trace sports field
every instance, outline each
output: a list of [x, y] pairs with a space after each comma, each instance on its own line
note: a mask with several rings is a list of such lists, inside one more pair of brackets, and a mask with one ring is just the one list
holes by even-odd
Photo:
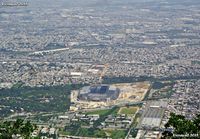
[[120, 114], [127, 114], [130, 115], [128, 114], [134, 115], [137, 111], [139, 108], [137, 107], [132, 106], [128, 107], [121, 107], [119, 111], [117, 112]]

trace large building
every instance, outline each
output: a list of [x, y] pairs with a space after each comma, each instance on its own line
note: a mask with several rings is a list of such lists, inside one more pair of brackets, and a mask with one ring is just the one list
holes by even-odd
[[109, 86], [110, 85], [99, 85], [95, 86], [87, 86], [82, 88], [79, 92], [78, 99], [82, 100], [93, 101], [105, 101], [114, 100], [118, 98], [120, 91], [118, 88]]
[[141, 119], [138, 125], [136, 126], [139, 128], [159, 128], [162, 120], [162, 118], [164, 114], [164, 112], [168, 104], [166, 101], [151, 101], [147, 103], [144, 110], [142, 111], [144, 111], [141, 117]]

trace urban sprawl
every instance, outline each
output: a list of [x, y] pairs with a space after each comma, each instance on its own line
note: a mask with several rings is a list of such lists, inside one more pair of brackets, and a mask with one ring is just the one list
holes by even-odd
[[158, 1], [154, 0], [140, 1], [122, 0], [103, 0], [65, 1], [55, 2], [50, 0], [48, 5], [36, 0], [23, 7], [14, 7], [0, 6], [1, 11], [0, 18], [0, 120], [15, 120], [19, 118], [30, 120], [39, 127], [32, 133], [33, 137], [38, 135], [42, 138], [66, 139], [71, 138], [123, 138], [130, 139], [151, 138], [156, 139], [160, 137], [172, 112], [184, 116], [188, 119], [192, 119], [195, 115], [200, 113], [200, 2], [185, 0], [164, 0]]

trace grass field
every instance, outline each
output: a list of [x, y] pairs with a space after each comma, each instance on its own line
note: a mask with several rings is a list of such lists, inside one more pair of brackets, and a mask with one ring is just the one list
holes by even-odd
[[133, 114], [133, 115], [137, 112], [138, 108], [138, 107], [131, 106], [129, 107], [121, 107], [118, 113], [121, 114]]
[[127, 131], [123, 130], [105, 130], [106, 135], [113, 139], [124, 139], [127, 133]]

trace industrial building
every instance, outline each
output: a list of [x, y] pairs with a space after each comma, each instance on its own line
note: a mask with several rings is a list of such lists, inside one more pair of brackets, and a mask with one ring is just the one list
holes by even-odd
[[162, 118], [168, 103], [164, 101], [152, 101], [147, 103], [141, 118], [140, 122], [138, 126], [138, 128], [159, 128], [162, 120]]

